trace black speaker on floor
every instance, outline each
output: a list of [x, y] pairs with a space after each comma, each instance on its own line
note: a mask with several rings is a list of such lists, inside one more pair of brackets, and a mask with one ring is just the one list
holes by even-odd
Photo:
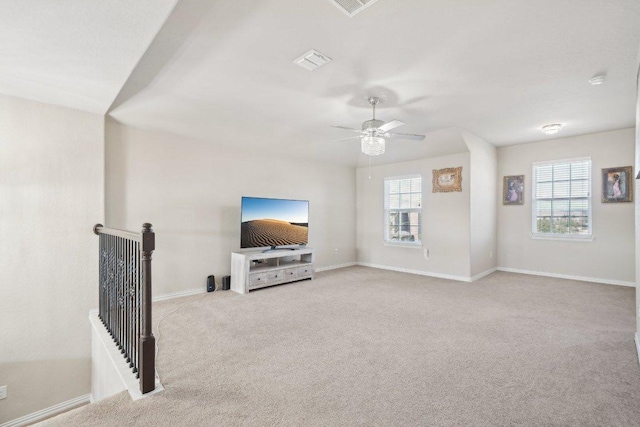
[[215, 291], [215, 277], [212, 275], [211, 275], [207, 277], [207, 292], [211, 292]]
[[222, 290], [229, 290], [230, 288], [230, 276], [224, 276], [222, 279]]

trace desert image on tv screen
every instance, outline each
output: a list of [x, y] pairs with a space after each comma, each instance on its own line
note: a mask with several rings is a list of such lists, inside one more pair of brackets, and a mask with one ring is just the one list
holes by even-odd
[[242, 203], [241, 248], [308, 244], [308, 201], [256, 198], [244, 197]]

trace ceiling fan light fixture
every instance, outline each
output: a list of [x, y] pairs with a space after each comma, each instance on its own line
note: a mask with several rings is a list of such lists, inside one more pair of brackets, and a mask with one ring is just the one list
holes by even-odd
[[541, 130], [544, 134], [551, 135], [557, 134], [561, 129], [563, 125], [561, 124], [550, 124], [541, 127]]
[[380, 137], [370, 136], [366, 136], [361, 139], [361, 151], [365, 154], [371, 156], [376, 156], [385, 153], [385, 139]]

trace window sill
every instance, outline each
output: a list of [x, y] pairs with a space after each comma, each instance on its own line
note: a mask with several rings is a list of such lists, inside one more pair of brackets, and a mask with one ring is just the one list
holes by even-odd
[[421, 249], [422, 247], [422, 243], [420, 242], [397, 242], [385, 241], [383, 246], [398, 247], [402, 247], [416, 249]]
[[562, 241], [585, 242], [591, 242], [596, 238], [592, 235], [584, 235], [580, 236], [576, 235], [571, 235], [549, 234], [540, 234], [532, 233], [531, 238], [535, 240], [549, 240]]

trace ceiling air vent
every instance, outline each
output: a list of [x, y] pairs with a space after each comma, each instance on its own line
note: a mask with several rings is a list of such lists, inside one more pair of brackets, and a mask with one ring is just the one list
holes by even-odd
[[346, 14], [347, 16], [352, 17], [360, 12], [378, 1], [379, 0], [328, 0]]
[[327, 63], [332, 59], [314, 49], [311, 50], [295, 60], [293, 62], [310, 71], [312, 71]]

